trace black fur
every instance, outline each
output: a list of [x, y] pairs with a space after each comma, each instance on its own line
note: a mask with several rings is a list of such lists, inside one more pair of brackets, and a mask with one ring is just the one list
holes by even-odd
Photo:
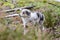
[[29, 16], [30, 16], [30, 12], [26, 11], [24, 12]]
[[40, 17], [39, 23], [41, 24], [41, 21], [45, 20], [44, 19], [43, 15], [41, 16]]
[[43, 21], [44, 19], [43, 15], [40, 15], [38, 12], [37, 15], [39, 19], [40, 17], [40, 21]]
[[40, 17], [40, 21], [43, 21], [44, 19], [43, 15]]
[[38, 19], [39, 17], [39, 13], [37, 13]]

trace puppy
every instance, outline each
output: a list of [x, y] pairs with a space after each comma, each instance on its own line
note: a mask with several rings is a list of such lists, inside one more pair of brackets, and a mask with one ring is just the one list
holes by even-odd
[[21, 17], [22, 21], [23, 21], [24, 29], [24, 34], [28, 33], [27, 32], [26, 27], [27, 29], [27, 23], [31, 22], [35, 25], [37, 23], [42, 26], [40, 26], [41, 31], [44, 30], [43, 24], [45, 19], [44, 15], [40, 12], [33, 12], [27, 9], [23, 9], [23, 11], [22, 9], [20, 15], [24, 17]]

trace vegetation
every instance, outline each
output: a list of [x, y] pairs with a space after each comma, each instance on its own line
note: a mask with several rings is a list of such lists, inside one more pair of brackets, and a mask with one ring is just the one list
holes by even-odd
[[[50, 2], [49, 0], [0, 0], [0, 11], [2, 10], [13, 9], [13, 8], [24, 7], [24, 6], [31, 6], [31, 5], [35, 5], [36, 7], [33, 8], [33, 10], [41, 11], [45, 15], [45, 22], [44, 22], [44, 26], [46, 29], [45, 29], [46, 31], [43, 32], [43, 34], [41, 34], [42, 36], [41, 37], [36, 35], [36, 31], [35, 31], [36, 29], [35, 30], [33, 26], [31, 27], [31, 24], [27, 24], [30, 25], [30, 26], [28, 27], [29, 32], [27, 33], [27, 35], [23, 35], [23, 26], [22, 26], [22, 23], [20, 21], [22, 20], [19, 17], [4, 18], [5, 15], [4, 14], [8, 15], [13, 13], [19, 13], [20, 11], [15, 11], [15, 12], [8, 12], [8, 13], [3, 13], [3, 12], [0, 12], [0, 14], [2, 14], [2, 15], [0, 15], [0, 40], [40, 40], [41, 39], [41, 40], [60, 40], [59, 38], [60, 38], [60, 33], [59, 32], [60, 32], [60, 6], [59, 6], [60, 5], [60, 2], [53, 1], [51, 0]], [[40, 35], [40, 31], [38, 35]], [[52, 4], [49, 4], [49, 3], [52, 3]], [[52, 4], [54, 4], [53, 6]], [[18, 21], [17, 20], [18, 20]], [[16, 22], [17, 21], [17, 22]], [[11, 28], [12, 28], [12, 29]]]

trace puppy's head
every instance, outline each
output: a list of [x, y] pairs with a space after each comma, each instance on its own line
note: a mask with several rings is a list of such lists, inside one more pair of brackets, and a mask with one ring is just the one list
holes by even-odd
[[30, 16], [31, 12], [31, 11], [27, 9], [23, 9], [22, 11], [22, 15], [25, 16]]

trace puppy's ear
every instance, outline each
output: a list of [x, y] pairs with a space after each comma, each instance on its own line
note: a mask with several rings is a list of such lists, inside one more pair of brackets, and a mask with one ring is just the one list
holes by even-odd
[[27, 11], [25, 12], [29, 17], [30, 13], [30, 12]]

